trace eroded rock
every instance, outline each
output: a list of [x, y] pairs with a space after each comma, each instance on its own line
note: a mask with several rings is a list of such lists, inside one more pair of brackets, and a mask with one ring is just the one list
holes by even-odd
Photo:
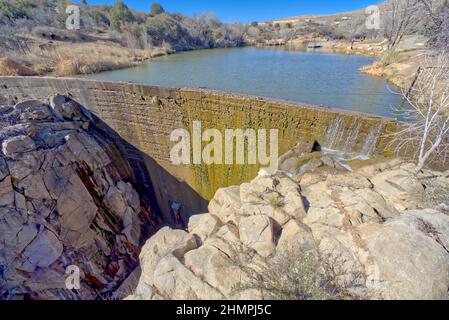
[[[319, 259], [321, 273], [338, 288], [344, 288], [345, 296], [357, 299], [447, 299], [449, 268], [448, 256], [449, 238], [448, 216], [441, 211], [432, 210], [410, 211], [404, 209], [419, 204], [414, 195], [419, 192], [425, 192], [413, 172], [413, 168], [400, 162], [391, 161], [372, 168], [334, 176], [329, 173], [306, 174], [297, 182], [282, 174], [270, 175], [264, 174], [238, 187], [232, 187], [219, 190], [209, 206], [210, 213], [192, 217], [189, 223], [189, 233], [165, 229], [149, 240], [150, 244], [141, 255], [142, 267], [151, 269], [141, 277], [139, 287], [143, 284], [149, 285], [147, 294], [139, 295], [138, 299], [156, 299], [157, 291], [166, 299], [203, 299], [198, 290], [205, 290], [212, 295], [224, 299], [263, 299], [264, 294], [257, 289], [244, 287], [250, 276], [256, 276], [262, 266], [272, 267], [270, 259], [296, 253], [311, 253]], [[185, 245], [186, 240], [198, 235], [202, 241], [190, 246]], [[178, 240], [182, 245], [177, 254], [173, 255], [173, 248], [178, 247]], [[404, 187], [394, 184], [396, 178], [405, 183]]]
[[36, 146], [34, 142], [30, 137], [26, 136], [15, 136], [7, 139], [3, 141], [2, 146], [2, 150], [4, 155], [8, 156], [12, 156], [18, 153], [23, 153], [32, 151], [36, 149]]
[[[120, 153], [110, 138], [92, 128], [87, 132], [83, 123], [91, 119], [82, 107], [67, 97], [58, 96], [54, 99], [55, 107], [50, 109], [46, 103], [35, 100], [25, 101], [8, 110], [2, 117], [2, 126], [0, 130], [0, 140], [3, 152], [0, 156], [0, 271], [0, 298], [17, 299], [94, 299], [101, 295], [107, 295], [124, 281], [137, 264], [139, 247], [145, 219], [140, 213], [141, 207], [140, 198], [132, 184], [123, 180], [128, 178], [127, 161]], [[75, 293], [65, 287], [66, 269], [70, 266], [76, 266], [80, 271], [82, 288]], [[115, 190], [121, 201], [108, 201], [111, 187]], [[146, 215], [152, 215], [151, 208], [146, 208]], [[108, 155], [111, 150], [117, 163]]]

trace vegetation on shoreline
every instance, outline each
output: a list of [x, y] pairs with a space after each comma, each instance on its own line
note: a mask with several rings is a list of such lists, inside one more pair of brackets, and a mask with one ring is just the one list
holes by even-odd
[[[68, 15], [65, 11], [71, 0], [13, 0], [0, 2], [0, 58], [9, 58], [21, 66], [38, 74], [53, 74], [60, 75], [85, 74], [130, 67], [156, 56], [187, 50], [230, 47], [249, 45], [259, 46], [286, 45], [292, 48], [303, 47], [312, 41], [327, 43], [324, 47], [342, 53], [391, 57], [405, 35], [427, 36], [429, 46], [440, 47], [447, 44], [447, 18], [449, 5], [441, 0], [390, 0], [380, 5], [385, 22], [380, 29], [371, 30], [366, 27], [366, 14], [363, 10], [326, 16], [307, 16], [268, 22], [253, 22], [249, 25], [221, 23], [214, 14], [204, 13], [190, 18], [177, 13], [168, 13], [158, 3], [148, 4], [149, 12], [141, 12], [130, 9], [121, 0], [112, 5], [88, 5], [86, 0], [80, 3], [81, 30], [67, 30], [65, 25]], [[393, 76], [397, 69], [387, 70], [394, 61], [387, 63], [384, 58], [364, 71], [370, 74], [383, 76], [400, 86], [409, 79]], [[405, 23], [392, 23], [405, 17], [392, 13], [391, 8], [395, 8], [410, 4], [415, 9], [411, 18], [407, 18]], [[18, 68], [2, 70], [2, 74], [16, 74]], [[406, 74], [413, 75], [413, 70], [405, 70]], [[30, 75], [30, 71], [18, 74]]]
[[[67, 30], [65, 25], [67, 17], [66, 8], [71, 2], [67, 0], [13, 0], [0, 2], [0, 57], [8, 58], [25, 68], [31, 69], [37, 74], [50, 74], [63, 75], [91, 73], [132, 66], [156, 56], [168, 54], [178, 51], [209, 48], [235, 47], [243, 44], [245, 27], [239, 24], [225, 24], [212, 14], [202, 14], [192, 18], [177, 14], [168, 13], [158, 4], [153, 4], [149, 13], [130, 10], [122, 1], [117, 1], [114, 6], [100, 5], [88, 5], [86, 1], [80, 4], [80, 30]], [[11, 74], [28, 75], [29, 73], [16, 72], [18, 68], [2, 71], [2, 74]]]

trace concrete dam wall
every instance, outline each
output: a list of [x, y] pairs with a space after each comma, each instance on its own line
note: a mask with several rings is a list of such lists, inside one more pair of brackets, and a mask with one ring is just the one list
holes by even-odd
[[0, 97], [17, 100], [30, 99], [41, 99], [57, 93], [69, 95], [87, 108], [104, 123], [104, 130], [115, 131], [118, 143], [132, 165], [141, 192], [151, 193], [168, 221], [173, 220], [172, 203], [181, 204], [182, 213], [187, 216], [205, 211], [208, 202], [219, 188], [240, 184], [255, 177], [259, 169], [259, 165], [246, 164], [242, 165], [173, 165], [170, 160], [170, 151], [176, 143], [170, 141], [170, 135], [174, 129], [186, 129], [192, 134], [193, 121], [200, 121], [203, 129], [217, 129], [222, 132], [226, 129], [279, 129], [279, 156], [302, 140], [316, 141], [323, 147], [355, 152], [369, 156], [375, 153], [386, 153], [385, 148], [386, 142], [383, 135], [394, 130], [396, 123], [389, 119], [363, 114], [241, 95], [196, 89], [178, 89], [136, 84], [63, 78], [15, 77], [0, 77]]

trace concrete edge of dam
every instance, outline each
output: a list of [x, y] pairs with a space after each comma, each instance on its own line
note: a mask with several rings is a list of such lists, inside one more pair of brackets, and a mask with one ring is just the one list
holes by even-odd
[[[363, 112], [328, 106], [311, 104], [309, 103], [283, 99], [240, 93], [226, 91], [199, 87], [169, 87], [137, 82], [121, 81], [106, 81], [86, 78], [81, 76], [79, 77], [68, 77], [46, 76], [0, 76], [0, 81], [10, 82], [10, 80], [29, 79], [45, 80], [52, 79], [50, 80], [68, 81], [70, 82], [75, 81], [110, 84], [112, 85], [117, 84], [127, 86], [143, 86], [154, 89], [156, 91], [161, 93], [178, 91], [193, 92], [209, 94], [226, 95], [224, 96], [258, 100], [264, 102], [272, 102], [279, 103], [291, 106], [334, 112], [382, 119], [396, 121], [394, 118]], [[172, 95], [167, 93], [166, 97], [170, 97]]]
[[246, 164], [242, 165], [229, 165], [221, 164], [173, 165], [169, 158], [170, 150], [174, 144], [170, 139], [170, 133], [177, 128], [185, 129], [192, 134], [192, 126], [195, 121], [201, 122], [204, 128], [215, 128], [221, 131], [228, 129], [279, 129], [279, 156], [289, 150], [300, 140], [315, 141], [324, 147], [370, 156], [374, 154], [390, 155], [385, 136], [396, 130], [397, 122], [392, 119], [363, 113], [240, 94], [203, 89], [185, 88], [171, 88], [127, 82], [108, 82], [78, 78], [34, 77], [0, 77], [0, 97], [15, 101], [26, 99], [43, 99], [55, 94], [63, 94], [68, 95], [89, 109], [101, 122], [104, 129], [115, 134], [117, 144], [133, 166], [136, 182], [141, 185], [141, 192], [152, 193], [165, 217], [170, 220], [173, 203], [181, 203], [185, 215], [206, 212], [208, 202], [219, 188], [240, 184], [254, 178], [260, 169], [259, 165]]

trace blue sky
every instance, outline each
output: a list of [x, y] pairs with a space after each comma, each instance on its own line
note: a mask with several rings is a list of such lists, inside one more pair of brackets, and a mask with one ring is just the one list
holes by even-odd
[[[148, 12], [152, 2], [159, 2], [167, 11], [174, 12], [178, 12], [190, 16], [203, 12], [213, 12], [222, 20], [226, 22], [241, 22], [264, 21], [306, 14], [329, 14], [360, 9], [379, 2], [381, 0], [275, 0], [158, 0], [154, 1], [150, 0], [123, 0], [127, 5], [134, 9]], [[116, 0], [88, 0], [88, 4], [113, 4]]]

